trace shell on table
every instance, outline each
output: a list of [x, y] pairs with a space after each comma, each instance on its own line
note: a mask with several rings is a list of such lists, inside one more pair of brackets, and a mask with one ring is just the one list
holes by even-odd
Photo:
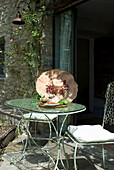
[[[46, 92], [46, 90], [47, 86], [53, 84], [56, 88], [60, 89], [62, 87], [63, 83], [64, 79], [65, 80], [67, 85], [68, 85], [68, 91], [65, 97], [69, 102], [72, 102], [77, 96], [78, 89], [78, 85], [75, 81], [73, 75], [65, 71], [64, 71], [57, 69], [52, 69], [52, 70], [44, 72], [43, 72], [37, 80], [36, 83], [36, 91], [40, 94], [41, 94], [46, 97], [49, 97], [50, 95], [50, 94]], [[64, 98], [64, 96], [59, 94], [57, 94], [58, 99], [60, 99]]]

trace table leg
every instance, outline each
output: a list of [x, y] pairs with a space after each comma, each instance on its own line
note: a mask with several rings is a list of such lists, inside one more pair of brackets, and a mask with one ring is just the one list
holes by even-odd
[[[27, 132], [28, 136], [32, 141], [44, 155], [47, 155], [53, 163], [54, 165], [55, 163], [54, 159], [50, 156], [49, 149], [48, 148], [51, 137], [51, 125], [49, 121], [50, 133], [48, 143], [47, 149], [44, 149], [39, 146], [35, 141], [30, 133], [29, 128], [30, 127], [26, 127]], [[58, 167], [55, 169], [59, 170]], [[31, 116], [30, 117], [31, 119]], [[30, 119], [29, 120], [30, 122]], [[29, 124], [28, 123], [28, 125], [29, 125]]]
[[[56, 170], [58, 165], [59, 160], [60, 160], [62, 165], [65, 170], [68, 170], [68, 166], [69, 166], [67, 157], [65, 151], [64, 147], [63, 145], [63, 150], [65, 158], [66, 158], [67, 168], [65, 166], [62, 159], [61, 150], [61, 140], [63, 140], [62, 143], [64, 146], [64, 139], [61, 135], [63, 128], [63, 127], [68, 116], [69, 115], [65, 115], [65, 116], [61, 125], [60, 130], [59, 132], [58, 123], [58, 118], [57, 121], [57, 126], [56, 128], [54, 124], [51, 120], [51, 123], [54, 129], [56, 134], [57, 146], [58, 151], [57, 154], [57, 160], [55, 165], [54, 170]], [[48, 119], [50, 118], [46, 115], [46, 116]]]
[[[43, 154], [48, 156], [55, 166], [55, 161], [54, 160], [50, 155], [48, 150], [50, 149], [48, 149], [50, 138], [51, 140], [51, 125], [49, 121], [50, 132], [48, 144], [47, 149], [42, 149], [35, 141], [30, 133], [29, 129], [30, 119], [31, 121], [32, 112], [31, 114], [28, 120], [27, 120], [23, 117], [23, 113], [19, 110], [20, 111], [22, 115], [22, 119], [19, 121], [18, 126], [18, 132], [20, 137], [21, 137], [20, 130], [20, 125], [22, 121], [24, 121], [26, 126], [26, 135], [27, 135], [26, 139], [25, 144], [24, 144], [23, 140], [21, 140], [23, 144], [23, 148], [21, 156], [16, 160], [15, 161], [12, 157], [11, 162], [11, 163], [15, 164], [20, 161], [22, 160], [25, 155], [25, 150], [26, 152], [28, 142], [31, 142], [29, 141], [31, 138], [32, 141]], [[55, 169], [59, 170], [58, 167]]]
[[[16, 163], [22, 160], [25, 155], [25, 152], [27, 148], [28, 140], [28, 134], [25, 141], [25, 145], [24, 142], [21, 136], [20, 129], [20, 125], [22, 121], [22, 119], [21, 119], [18, 124], [17, 128], [19, 136], [21, 139], [21, 141], [23, 145], [22, 153], [20, 157], [17, 159], [16, 160], [13, 156], [11, 159], [11, 163], [13, 164], [17, 164]], [[21, 112], [20, 109], [19, 111]], [[28, 123], [29, 123], [29, 122], [28, 121]], [[28, 125], [27, 124], [27, 126], [28, 126]]]

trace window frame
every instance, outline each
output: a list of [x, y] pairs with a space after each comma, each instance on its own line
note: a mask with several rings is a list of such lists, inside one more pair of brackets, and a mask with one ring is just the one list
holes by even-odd
[[69, 8], [59, 12], [55, 13], [54, 12], [53, 21], [53, 68], [55, 68], [55, 52], [56, 44], [54, 43], [58, 43], [54, 41], [58, 41], [55, 39], [59, 36], [57, 36], [57, 32], [55, 32], [55, 28], [56, 22], [57, 20], [57, 25], [59, 29], [59, 16], [63, 13], [69, 10], [71, 10], [72, 17], [71, 20], [71, 27], [72, 33], [71, 38], [72, 36], [71, 41], [71, 69], [72, 67], [71, 71], [71, 75], [72, 73], [76, 82], [77, 80], [77, 11], [76, 7], [72, 6], [74, 7]]

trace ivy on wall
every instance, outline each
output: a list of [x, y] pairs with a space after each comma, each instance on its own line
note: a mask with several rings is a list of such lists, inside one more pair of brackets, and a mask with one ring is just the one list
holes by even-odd
[[44, 1], [41, 2], [44, 2], [40, 4], [38, 0], [31, 0], [29, 4], [33, 6], [33, 1], [34, 3], [34, 7], [31, 12], [29, 11], [22, 11], [23, 19], [23, 21], [24, 19], [26, 24], [24, 26], [20, 26], [10, 25], [9, 30], [10, 40], [10, 44], [8, 49], [6, 49], [5, 54], [5, 56], [6, 54], [8, 59], [7, 64], [7, 72], [13, 76], [18, 77], [20, 81], [16, 84], [18, 85], [14, 87], [16, 91], [22, 94], [29, 96], [35, 93], [35, 83], [38, 76], [40, 75], [43, 61], [42, 58], [42, 41], [44, 37], [44, 32], [43, 32], [45, 24], [45, 19], [46, 21], [47, 16], [52, 15], [52, 11], [48, 10], [45, 5]]

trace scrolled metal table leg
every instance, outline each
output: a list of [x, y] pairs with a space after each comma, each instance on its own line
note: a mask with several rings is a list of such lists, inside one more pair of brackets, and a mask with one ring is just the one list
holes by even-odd
[[[61, 142], [62, 138], [63, 139], [61, 135], [63, 127], [68, 115], [65, 115], [65, 117], [62, 123], [60, 130], [60, 131], [59, 133], [58, 126], [58, 120], [57, 123], [57, 129], [55, 126], [53, 122], [51, 120], [51, 123], [55, 131], [56, 135], [57, 143], [58, 151], [57, 156], [57, 160], [55, 165], [54, 170], [56, 170], [58, 165], [59, 159], [60, 159], [62, 165], [65, 170], [68, 170], [65, 166], [63, 162], [61, 154], [61, 147], [60, 149]], [[65, 156], [66, 158], [66, 155], [64, 151], [66, 150], [63, 150]], [[47, 118], [49, 119], [48, 115]], [[68, 164], [68, 162], [66, 163]], [[66, 166], [68, 167], [68, 165]]]
[[[26, 147], [27, 149], [28, 140], [28, 136], [27, 134], [25, 145], [24, 142], [21, 136], [20, 129], [20, 125], [23, 119], [21, 119], [18, 124], [17, 128], [19, 136], [21, 139], [21, 141], [23, 145], [22, 153], [20, 157], [17, 159], [16, 160], [13, 156], [11, 159], [11, 164], [15, 164], [20, 161], [22, 160], [25, 155]], [[19, 110], [21, 113], [21, 114], [23, 113]]]
[[76, 159], [77, 146], [77, 142], [75, 145], [74, 158], [74, 166], [75, 170], [77, 170]]
[[[54, 159], [50, 156], [49, 152], [47, 152], [38, 145], [35, 141], [31, 135], [29, 131], [28, 132], [28, 133], [32, 141], [38, 148], [43, 154], [48, 156], [53, 163], [55, 164], [55, 163]], [[57, 170], [60, 170], [58, 168], [57, 166]]]
[[67, 166], [67, 170], [69, 169], [69, 165], [67, 157], [65, 150], [64, 143], [64, 135], [63, 138], [62, 145], [65, 158]]

